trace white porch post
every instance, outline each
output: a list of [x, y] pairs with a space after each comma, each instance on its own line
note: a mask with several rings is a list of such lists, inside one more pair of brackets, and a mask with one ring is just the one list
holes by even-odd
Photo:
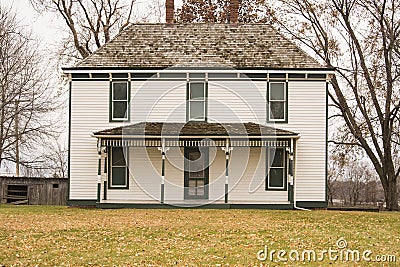
[[107, 185], [108, 165], [108, 161], [107, 155], [108, 151], [108, 147], [106, 147], [104, 151], [105, 152], [104, 163], [104, 176], [105, 176], [103, 184], [103, 200], [107, 200]]
[[98, 204], [100, 202], [101, 188], [101, 139], [98, 139], [97, 143], [98, 161], [98, 172], [97, 195], [97, 200]]
[[296, 142], [295, 139], [291, 139], [290, 142], [289, 159], [288, 174], [288, 185], [289, 183], [288, 189], [289, 201], [292, 203], [294, 200], [294, 188], [293, 190], [294, 182], [294, 175], [295, 177], [294, 170], [294, 142]]
[[162, 158], [161, 175], [161, 191], [160, 202], [163, 203], [164, 203], [165, 189], [165, 157], [166, 151], [167, 151], [170, 149], [165, 147], [165, 139], [163, 138], [161, 142], [162, 143], [162, 147], [158, 147], [159, 150], [161, 150]]
[[228, 182], [229, 178], [229, 170], [228, 165], [229, 167], [229, 162], [230, 152], [232, 151], [233, 147], [230, 147], [229, 144], [229, 139], [226, 139], [226, 146], [221, 148], [224, 152], [225, 151], [226, 160], [225, 163], [225, 195], [224, 202], [227, 203], [228, 203], [229, 186]]

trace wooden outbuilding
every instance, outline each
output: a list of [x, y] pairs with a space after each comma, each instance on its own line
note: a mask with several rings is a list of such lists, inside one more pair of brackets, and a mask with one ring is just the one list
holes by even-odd
[[68, 179], [64, 178], [51, 178], [29, 177], [16, 177], [0, 176], [0, 203], [3, 204], [10, 203], [19, 204], [42, 205], [66, 205], [68, 189]]

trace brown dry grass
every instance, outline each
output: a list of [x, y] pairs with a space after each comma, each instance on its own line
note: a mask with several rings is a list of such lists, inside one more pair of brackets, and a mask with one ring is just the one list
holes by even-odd
[[[371, 259], [378, 255], [397, 255], [397, 265], [400, 260], [400, 213], [383, 213], [316, 211], [226, 210], [186, 209], [166, 210], [123, 209], [117, 210], [82, 209], [61, 207], [29, 206], [12, 206], [0, 205], [0, 265], [11, 266], [190, 266], [273, 266], [277, 265], [296, 266], [382, 266], [382, 263], [350, 262], [330, 261], [327, 256], [323, 262], [283, 262], [259, 261], [255, 254], [266, 245], [271, 249], [298, 250], [312, 249], [318, 251], [336, 247], [336, 242], [341, 236], [347, 240], [349, 248], [362, 251], [369, 249], [373, 252]], [[396, 263], [385, 263], [384, 266], [396, 266]]]

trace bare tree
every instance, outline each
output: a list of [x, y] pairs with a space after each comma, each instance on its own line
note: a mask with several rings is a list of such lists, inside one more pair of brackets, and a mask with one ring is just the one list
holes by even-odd
[[[177, 22], [185, 22], [183, 23], [194, 22], [229, 23], [230, 7], [230, 1], [222, 0], [184, 0], [181, 8], [178, 9], [175, 18]], [[241, 0], [239, 7], [239, 22], [247, 23], [254, 22], [264, 22], [268, 20], [267, 12], [268, 10], [265, 4], [265, 0]]]
[[345, 181], [348, 183], [346, 195], [349, 197], [350, 204], [354, 206], [361, 203], [363, 198], [363, 192], [365, 192], [365, 187], [369, 180], [372, 175], [369, 171], [368, 167], [364, 164], [356, 162], [350, 166], [346, 173]]
[[328, 165], [327, 188], [327, 192], [328, 202], [332, 205], [334, 204], [333, 200], [338, 194], [339, 189], [340, 185], [340, 181], [342, 181], [344, 176], [345, 168], [346, 164], [348, 160], [347, 154], [343, 151], [334, 151], [334, 152], [330, 154], [329, 159]]
[[389, 210], [398, 210], [398, 191], [396, 185], [400, 173], [399, 148], [400, 92], [399, 87], [400, 67], [400, 2], [395, 0], [327, 0], [323, 1], [303, 0], [281, 0], [280, 10], [271, 10], [270, 14], [274, 17], [275, 25], [288, 34], [306, 48], [328, 67], [336, 68], [337, 76], [332, 78], [329, 94], [335, 113], [330, 116], [345, 125], [337, 134], [334, 142], [338, 145], [349, 145], [361, 148], [369, 158], [384, 188], [386, 205]]
[[38, 49], [39, 45], [37, 41], [19, 25], [15, 15], [10, 9], [6, 9], [0, 6], [0, 166], [6, 163], [14, 162], [17, 166], [17, 175], [19, 171], [19, 165], [24, 166], [29, 166], [33, 161], [30, 155], [34, 155], [36, 150], [36, 144], [42, 140], [43, 136], [47, 136], [53, 133], [51, 127], [53, 124], [51, 113], [57, 109], [58, 105], [55, 96], [52, 91], [43, 61], [44, 59]]
[[369, 177], [372, 179], [367, 180], [363, 194], [363, 201], [367, 204], [374, 204], [372, 205], [380, 204], [380, 202], [383, 202], [383, 190], [379, 179], [374, 178], [377, 176], [373, 175], [375, 176]]
[[59, 140], [54, 140], [51, 142], [49, 142], [47, 152], [42, 157], [44, 163], [45, 161], [44, 168], [45, 166], [47, 176], [58, 178], [67, 178], [68, 168], [68, 151], [65, 144], [61, 144]]
[[[342, 125], [334, 135], [334, 144], [342, 146], [355, 146], [362, 149], [371, 161], [384, 189], [388, 210], [398, 210], [398, 190], [396, 185], [400, 172], [400, 156], [399, 152], [400, 140], [400, 96], [399, 83], [400, 71], [399, 67], [400, 57], [400, 2], [395, 0], [291, 0], [269, 1], [264, 5], [268, 10], [267, 15], [264, 14], [263, 1], [251, 1], [241, 0], [239, 22], [267, 22], [272, 21], [274, 25], [296, 41], [311, 53], [322, 63], [328, 67], [336, 68], [338, 76], [332, 77], [329, 94], [334, 112], [330, 118]], [[229, 22], [229, 10], [228, 1], [210, 0], [184, 0], [182, 8], [178, 10], [176, 21], [181, 22]], [[247, 3], [253, 3], [249, 8], [245, 8]]]
[[74, 61], [88, 57], [92, 53], [106, 43], [119, 32], [128, 26], [133, 15], [133, 7], [135, 0], [90, 0], [86, 1], [82, 0], [30, 0], [35, 9], [41, 12], [49, 11], [54, 12], [61, 16], [67, 27], [68, 35], [63, 42], [62, 47], [59, 55], [66, 60]]
[[47, 140], [42, 145], [43, 150], [35, 159], [34, 164], [31, 165], [22, 169], [23, 175], [28, 176], [42, 177], [61, 178], [68, 178], [68, 151], [65, 144], [62, 144], [62, 138], [51, 138]]

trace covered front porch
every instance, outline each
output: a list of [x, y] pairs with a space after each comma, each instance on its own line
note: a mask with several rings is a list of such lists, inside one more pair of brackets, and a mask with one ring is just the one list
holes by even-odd
[[178, 123], [139, 123], [97, 132], [92, 135], [98, 139], [98, 176], [97, 205], [104, 208], [128, 206], [133, 207], [214, 207], [225, 208], [242, 206], [288, 208], [293, 206], [293, 191], [295, 151], [295, 143], [299, 135], [291, 132], [253, 123], [234, 123], [226, 124], [199, 122]]

